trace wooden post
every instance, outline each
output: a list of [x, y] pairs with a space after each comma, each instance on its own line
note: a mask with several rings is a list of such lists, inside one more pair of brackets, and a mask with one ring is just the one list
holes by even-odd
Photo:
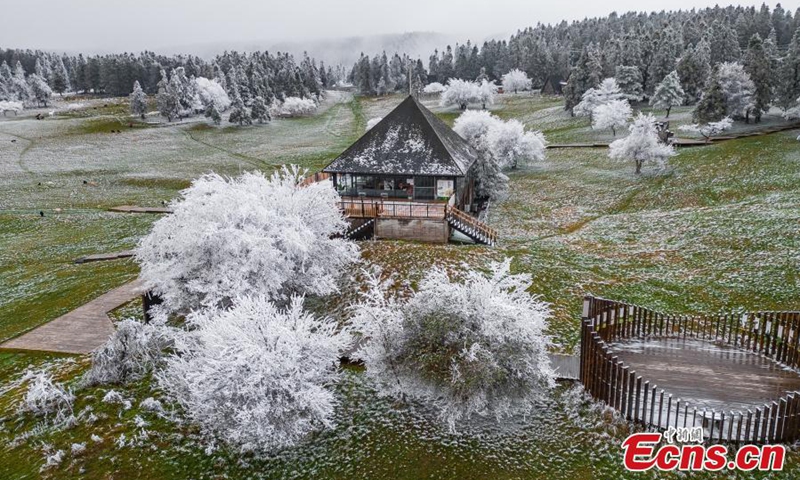
[[152, 308], [163, 303], [163, 299], [158, 295], [152, 292], [153, 291], [148, 291], [142, 295], [143, 317], [144, 323], [148, 323], [152, 320], [152, 316], [151, 312]]

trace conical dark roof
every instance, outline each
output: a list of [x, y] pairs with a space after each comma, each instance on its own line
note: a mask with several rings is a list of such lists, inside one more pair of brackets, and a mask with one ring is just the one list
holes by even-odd
[[472, 163], [478, 158], [478, 153], [472, 148], [455, 132], [413, 97], [409, 95], [405, 100], [324, 169], [327, 173], [343, 173], [465, 176]]

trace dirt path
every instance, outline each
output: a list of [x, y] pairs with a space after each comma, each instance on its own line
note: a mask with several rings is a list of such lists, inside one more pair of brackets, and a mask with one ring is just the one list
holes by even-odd
[[46, 351], [79, 354], [87, 354], [103, 345], [114, 331], [114, 326], [107, 313], [127, 303], [140, 295], [139, 288], [139, 282], [135, 280], [111, 291], [68, 313], [0, 345], [0, 348], [11, 349]]

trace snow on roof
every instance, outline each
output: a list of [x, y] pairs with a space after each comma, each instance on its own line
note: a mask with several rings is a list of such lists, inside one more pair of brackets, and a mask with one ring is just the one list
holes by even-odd
[[469, 168], [478, 157], [478, 153], [473, 149], [457, 134], [443, 122], [414, 98], [410, 96], [326, 167], [322, 171], [330, 173], [351, 173], [465, 176]]

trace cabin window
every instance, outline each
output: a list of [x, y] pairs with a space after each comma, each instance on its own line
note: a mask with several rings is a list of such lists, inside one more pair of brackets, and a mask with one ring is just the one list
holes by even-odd
[[439, 199], [447, 199], [454, 194], [454, 183], [453, 179], [437, 179], [436, 197]]
[[434, 177], [428, 177], [418, 176], [414, 178], [414, 198], [422, 200], [433, 200], [435, 197]]

